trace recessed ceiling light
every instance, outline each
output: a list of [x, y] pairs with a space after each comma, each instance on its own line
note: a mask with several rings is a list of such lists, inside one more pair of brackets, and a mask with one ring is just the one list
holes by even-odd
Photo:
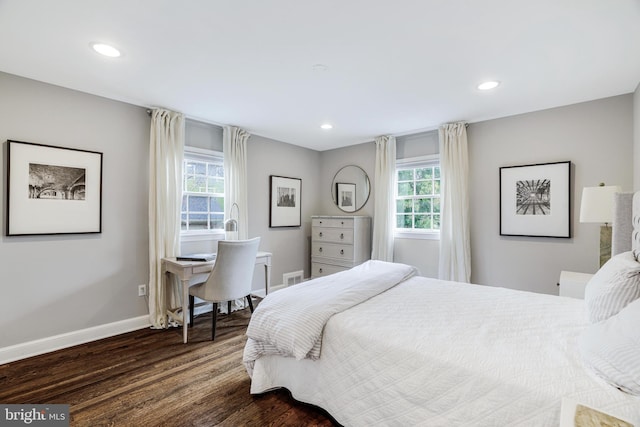
[[477, 89], [482, 90], [490, 90], [495, 88], [500, 85], [500, 82], [498, 81], [487, 81], [482, 83], [477, 86]]
[[333, 125], [329, 124], [330, 123], [326, 123], [319, 126], [324, 130], [329, 130], [333, 128]]
[[101, 43], [92, 43], [91, 46], [93, 50], [102, 55], [109, 57], [115, 58], [121, 56], [121, 52], [113, 46], [107, 44]]
[[319, 64], [315, 64], [312, 66], [312, 70], [316, 72], [325, 72], [328, 70], [328, 66], [318, 63]]

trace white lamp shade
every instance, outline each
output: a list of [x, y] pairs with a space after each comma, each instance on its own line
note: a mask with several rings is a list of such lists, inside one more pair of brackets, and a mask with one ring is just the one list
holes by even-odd
[[613, 219], [614, 194], [621, 192], [621, 186], [599, 186], [597, 187], [587, 187], [583, 188], [580, 212], [580, 223], [612, 223]]

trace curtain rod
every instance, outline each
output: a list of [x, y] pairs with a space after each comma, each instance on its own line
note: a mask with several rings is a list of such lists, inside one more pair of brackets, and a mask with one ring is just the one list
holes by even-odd
[[[438, 130], [439, 126], [438, 128], [425, 130], [421, 131], [412, 131], [409, 133], [402, 133], [393, 135], [391, 135], [395, 137], [400, 136], [405, 136], [420, 133], [434, 131]], [[224, 127], [224, 125], [218, 123], [207, 121], [195, 119], [185, 116], [185, 118], [191, 120], [196, 121], [201, 123], [210, 124], [221, 127]], [[149, 116], [151, 116], [153, 111], [151, 110], [153, 109], [147, 109], [146, 111]], [[469, 123], [465, 123], [465, 128], [469, 127]]]
[[[227, 125], [225, 125], [215, 122], [207, 120], [194, 118], [186, 115], [184, 115], [185, 119], [187, 120], [194, 121], [200, 123], [212, 125], [217, 126], [222, 128]], [[147, 113], [150, 118], [153, 112], [153, 109], [147, 108], [146, 110]]]

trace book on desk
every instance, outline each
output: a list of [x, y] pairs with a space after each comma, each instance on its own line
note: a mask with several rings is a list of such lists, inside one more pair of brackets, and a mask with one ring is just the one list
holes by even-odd
[[177, 261], [187, 261], [206, 262], [215, 260], [217, 254], [213, 253], [200, 253], [198, 254], [188, 254], [175, 257]]

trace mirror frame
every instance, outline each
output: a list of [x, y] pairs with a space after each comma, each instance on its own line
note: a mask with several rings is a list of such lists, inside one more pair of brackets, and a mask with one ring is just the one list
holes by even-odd
[[[332, 200], [335, 205], [339, 209], [344, 212], [351, 213], [357, 212], [365, 206], [368, 201], [370, 197], [371, 189], [371, 182], [365, 170], [359, 166], [355, 165], [346, 165], [341, 168], [336, 172], [332, 181], [331, 188], [331, 192]], [[366, 196], [362, 203], [358, 203], [357, 198], [356, 199], [356, 207], [352, 210], [346, 210], [342, 208], [338, 202], [337, 187], [338, 184], [345, 184], [337, 180], [339, 175], [339, 174], [348, 168], [352, 168], [355, 170], [354, 173], [358, 173], [358, 171], [362, 173], [362, 181], [354, 184], [366, 184], [367, 190]]]

